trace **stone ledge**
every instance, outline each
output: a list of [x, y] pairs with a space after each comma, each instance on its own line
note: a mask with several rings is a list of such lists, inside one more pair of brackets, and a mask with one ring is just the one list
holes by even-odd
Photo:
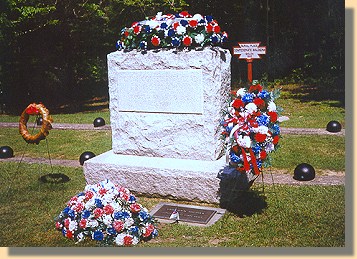
[[211, 203], [219, 203], [219, 192], [220, 180], [217, 176], [219, 172], [226, 164], [225, 157], [215, 161], [209, 161], [182, 159], [138, 156], [114, 154], [112, 150], [97, 156], [84, 162], [83, 168], [87, 184], [94, 184], [104, 179], [108, 179], [119, 185], [123, 186], [138, 194], [155, 195], [183, 200], [199, 201]]

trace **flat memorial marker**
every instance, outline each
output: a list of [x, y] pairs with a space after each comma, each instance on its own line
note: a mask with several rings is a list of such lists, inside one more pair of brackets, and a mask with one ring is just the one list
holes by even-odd
[[160, 222], [165, 223], [172, 223], [176, 221], [170, 218], [175, 209], [179, 215], [179, 221], [184, 222], [190, 225], [201, 226], [209, 226], [213, 224], [221, 218], [224, 214], [226, 210], [218, 208], [198, 206], [180, 204], [172, 203], [160, 203], [149, 213], [154, 217]]

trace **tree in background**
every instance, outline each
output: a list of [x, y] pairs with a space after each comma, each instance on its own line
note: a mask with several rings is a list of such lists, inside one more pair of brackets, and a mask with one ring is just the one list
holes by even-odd
[[[138, 21], [153, 16], [159, 11], [171, 13], [187, 10], [192, 14], [199, 13], [212, 15], [229, 34], [230, 48], [241, 41], [258, 41], [267, 47], [267, 54], [261, 61], [254, 63], [254, 78], [260, 79], [263, 75], [267, 80], [283, 79], [288, 82], [322, 85], [326, 91], [344, 91], [344, 2], [337, 0], [303, 0], [299, 1], [287, 0], [106, 0], [99, 1], [88, 0], [2, 0], [0, 4], [0, 103], [6, 103], [8, 112], [19, 113], [29, 102], [43, 102], [51, 109], [66, 105], [75, 108], [82, 101], [95, 96], [107, 96], [107, 72], [106, 55], [115, 50], [115, 43], [119, 37], [121, 28], [128, 26], [134, 21]], [[240, 82], [246, 80], [246, 62], [232, 58], [232, 78]]]

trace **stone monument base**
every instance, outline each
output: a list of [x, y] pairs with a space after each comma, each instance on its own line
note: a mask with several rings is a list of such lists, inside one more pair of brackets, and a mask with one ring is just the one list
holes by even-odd
[[131, 191], [138, 194], [156, 195], [170, 198], [213, 203], [219, 203], [219, 193], [220, 179], [217, 178], [218, 174], [226, 165], [225, 156], [218, 160], [212, 161], [182, 159], [125, 155], [116, 154], [111, 150], [84, 162], [83, 168], [87, 184], [94, 184], [103, 180], [108, 179], [119, 185], [127, 188]]

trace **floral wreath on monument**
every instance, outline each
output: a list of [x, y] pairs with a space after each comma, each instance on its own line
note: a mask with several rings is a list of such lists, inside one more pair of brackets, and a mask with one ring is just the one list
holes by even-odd
[[133, 23], [130, 28], [124, 27], [121, 32], [121, 38], [117, 42], [116, 46], [119, 50], [124, 49], [133, 50], [131, 49], [147, 50], [145, 49], [166, 48], [194, 47], [217, 46], [221, 45], [227, 41], [228, 35], [226, 32], [222, 32], [218, 22], [209, 15], [204, 16], [200, 14], [191, 15], [187, 11], [183, 11], [174, 15], [175, 14], [169, 14], [163, 15], [162, 12], [158, 12], [156, 16], [145, 20]]
[[56, 229], [62, 232], [62, 235], [69, 239], [76, 241], [76, 243], [89, 239], [94, 240], [105, 246], [115, 245], [122, 246], [132, 246], [137, 244], [141, 241], [147, 241], [157, 236], [156, 220], [150, 215], [147, 209], [138, 203], [136, 198], [127, 188], [121, 187], [108, 180], [105, 180], [97, 184], [87, 185], [84, 191], [74, 196], [68, 201], [66, 206], [55, 220], [56, 224]]
[[221, 123], [224, 128], [222, 135], [224, 137], [226, 145], [226, 158], [231, 168], [235, 168], [229, 173], [238, 174], [246, 174], [250, 186], [256, 178], [262, 173], [263, 167], [267, 167], [271, 165], [271, 158], [268, 156], [279, 148], [279, 141], [281, 137], [278, 116], [282, 109], [275, 104], [275, 99], [279, 97], [279, 90], [275, 90], [270, 92], [264, 89], [257, 81], [253, 81], [253, 84], [248, 88], [241, 88], [236, 91], [232, 91], [232, 99]]

